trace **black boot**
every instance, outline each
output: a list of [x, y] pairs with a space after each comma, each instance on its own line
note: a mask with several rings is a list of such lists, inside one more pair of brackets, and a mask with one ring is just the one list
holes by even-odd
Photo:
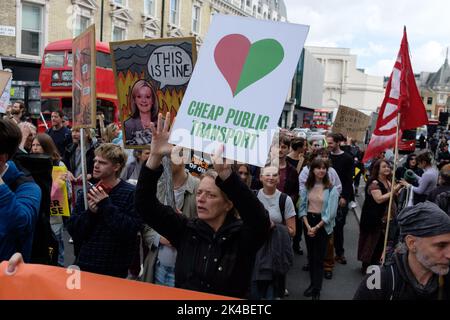
[[320, 291], [314, 291], [314, 289], [311, 296], [312, 298], [312, 300], [320, 300]]
[[303, 295], [306, 297], [312, 297], [313, 293], [313, 288], [311, 284], [306, 290], [305, 290]]

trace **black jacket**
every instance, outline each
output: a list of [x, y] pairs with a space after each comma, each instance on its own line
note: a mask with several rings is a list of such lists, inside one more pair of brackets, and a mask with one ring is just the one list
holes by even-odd
[[296, 168], [292, 166], [288, 161], [286, 164], [286, 179], [283, 192], [289, 195], [291, 198], [295, 206], [298, 200], [299, 196], [299, 177], [298, 179], [299, 174], [297, 173]]
[[[439, 300], [439, 280], [437, 275], [433, 275], [425, 287], [418, 283], [408, 265], [407, 258], [407, 253], [395, 253], [392, 264], [386, 265], [380, 268], [380, 274], [379, 288], [373, 287], [369, 289], [368, 285], [376, 284], [375, 278], [377, 272], [370, 274], [363, 279], [353, 299], [356, 300]], [[450, 300], [450, 277], [448, 275], [444, 277], [444, 285], [442, 288], [442, 294], [441, 299], [446, 300]]]
[[27, 176], [31, 176], [36, 183], [40, 187], [41, 193], [41, 200], [40, 204], [39, 215], [36, 221], [33, 237], [32, 253], [30, 262], [33, 263], [53, 265], [57, 265], [58, 247], [58, 242], [51, 228], [50, 221], [51, 192], [52, 186], [52, 162], [50, 156], [42, 154], [28, 154], [21, 152], [17, 152], [14, 157], [13, 160], [20, 169]]
[[[71, 143], [66, 148], [64, 155], [63, 161], [69, 171], [73, 173], [75, 172], [75, 156], [76, 152], [75, 152], [78, 146], [77, 144]], [[87, 174], [91, 174], [92, 176], [93, 171], [95, 154], [95, 150], [98, 145], [99, 144], [93, 144], [91, 143], [90, 147], [87, 149], [86, 154], [86, 166]]]
[[342, 189], [341, 198], [346, 199], [348, 203], [353, 197], [353, 185], [354, 165], [354, 161], [352, 157], [349, 152], [345, 152], [338, 155], [332, 154], [331, 153], [329, 157], [332, 163], [332, 166], [336, 171], [342, 184]]
[[239, 212], [241, 220], [229, 214], [222, 225], [216, 233], [206, 222], [198, 218], [190, 219], [175, 212], [171, 207], [163, 205], [157, 200], [156, 195], [157, 182], [162, 173], [162, 166], [157, 170], [151, 170], [144, 166], [141, 171], [136, 190], [136, 210], [147, 224], [170, 241], [177, 250], [177, 258], [175, 268], [175, 287], [236, 297], [245, 297], [249, 287], [256, 252], [268, 238], [269, 234], [270, 224], [268, 213], [250, 189], [240, 181], [239, 177], [234, 173], [227, 179], [223, 181], [218, 177], [215, 184], [226, 194]]
[[409, 154], [403, 166], [397, 168], [396, 172], [395, 173], [395, 178], [399, 181], [404, 178], [405, 172], [409, 169], [413, 171], [416, 175], [420, 176], [424, 173], [423, 169], [420, 168], [416, 166], [417, 167], [411, 168], [409, 165], [410, 160], [417, 155], [413, 154]]

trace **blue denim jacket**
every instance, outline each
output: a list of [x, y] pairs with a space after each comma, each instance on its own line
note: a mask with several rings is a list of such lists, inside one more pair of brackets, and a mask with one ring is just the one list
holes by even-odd
[[[328, 235], [332, 234], [335, 223], [335, 219], [337, 211], [338, 204], [339, 198], [339, 194], [335, 186], [330, 189], [325, 189], [324, 191], [323, 198], [324, 202], [322, 207], [321, 218], [324, 222], [324, 227]], [[309, 190], [305, 189], [300, 193], [300, 198], [299, 217], [307, 216]]]

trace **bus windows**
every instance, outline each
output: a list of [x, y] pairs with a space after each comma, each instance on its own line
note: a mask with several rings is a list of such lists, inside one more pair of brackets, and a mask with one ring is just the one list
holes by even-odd
[[67, 65], [68, 67], [72, 67], [73, 65], [73, 56], [71, 52], [69, 52], [67, 56]]
[[41, 102], [41, 112], [44, 113], [49, 113], [60, 110], [59, 105], [59, 99], [42, 99]]
[[416, 130], [405, 130], [404, 132], [403, 130], [402, 139], [405, 140], [416, 140]]
[[62, 98], [62, 112], [63, 112], [65, 116], [67, 116], [69, 120], [72, 120], [72, 98]]
[[65, 52], [63, 51], [52, 51], [54, 52], [49, 52], [45, 53], [44, 60], [44, 66], [48, 68], [53, 68], [62, 67], [64, 66]]
[[104, 121], [106, 125], [107, 124], [114, 122], [114, 110], [115, 110], [113, 102], [101, 99], [97, 99], [97, 113], [103, 113], [104, 117]]
[[98, 51], [96, 53], [96, 66], [99, 67], [110, 69], [112, 69], [112, 61], [111, 56], [110, 54]]

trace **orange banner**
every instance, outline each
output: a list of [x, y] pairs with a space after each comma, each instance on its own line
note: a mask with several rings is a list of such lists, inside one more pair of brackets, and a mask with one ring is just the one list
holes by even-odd
[[162, 286], [146, 283], [107, 276], [71, 269], [33, 264], [20, 264], [15, 274], [11, 275], [6, 275], [7, 262], [3, 261], [0, 265], [0, 300], [234, 300], [234, 298]]

